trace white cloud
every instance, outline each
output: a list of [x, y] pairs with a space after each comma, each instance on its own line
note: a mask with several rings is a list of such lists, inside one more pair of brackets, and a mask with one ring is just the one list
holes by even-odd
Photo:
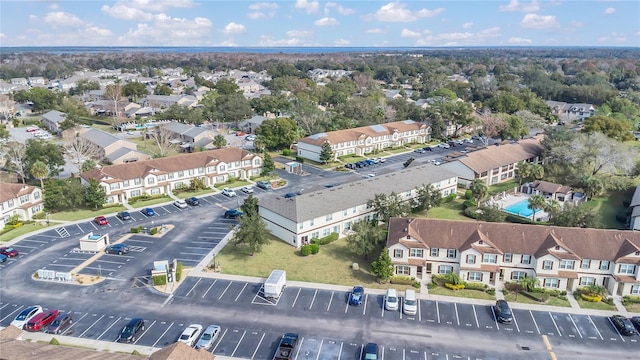
[[145, 0], [130, 0], [126, 1], [117, 1], [115, 5], [122, 4], [139, 9], [144, 9], [148, 11], [155, 12], [162, 12], [167, 10], [171, 8], [189, 8], [195, 5], [192, 0], [175, 0], [167, 1]]
[[220, 43], [219, 46], [229, 47], [233, 47], [237, 46], [237, 45], [231, 38]]
[[49, 5], [49, 9], [52, 10], [57, 10], [61, 9], [60, 5], [56, 3], [51, 3], [53, 4]]
[[533, 42], [531, 41], [533, 40], [524, 38], [516, 37], [511, 37], [508, 41], [509, 44], [522, 45], [530, 44]]
[[222, 31], [225, 35], [229, 35], [242, 34], [246, 32], [246, 29], [244, 25], [235, 23], [236, 22], [232, 22], [228, 24], [227, 24]]
[[6, 34], [2, 33], [0, 33], [0, 39], [6, 38]]
[[249, 5], [248, 9], [252, 10], [271, 9], [278, 9], [279, 7], [280, 6], [276, 3], [270, 2], [260, 2]]
[[36, 15], [31, 14], [30, 16], [29, 14], [29, 20], [32, 21], [38, 21], [39, 19], [40, 18]]
[[314, 24], [317, 26], [333, 26], [339, 24], [339, 23], [335, 18], [325, 17], [315, 21]]
[[379, 28], [375, 28], [373, 29], [369, 29], [365, 31], [366, 33], [373, 34], [382, 34], [387, 33], [387, 30], [386, 30]]
[[166, 46], [172, 46], [183, 45], [187, 42], [193, 45], [198, 45], [204, 43], [208, 43], [204, 39], [210, 38], [210, 32], [212, 24], [209, 19], [201, 17], [197, 17], [192, 20], [183, 18], [172, 18], [163, 14], [156, 15], [153, 23], [139, 23], [137, 27], [129, 30], [127, 33], [118, 38], [118, 43], [124, 46], [138, 45], [143, 44]]
[[556, 16], [549, 15], [543, 16], [545, 15], [531, 14], [526, 14], [523, 19], [521, 23], [521, 27], [525, 28], [540, 29], [544, 29], [558, 27], [559, 25], [556, 20]]
[[613, 42], [618, 43], [622, 43], [627, 41], [626, 35], [614, 32], [609, 35], [603, 36], [597, 38], [597, 41], [601, 43], [611, 43]]
[[334, 40], [334, 45], [339, 46], [346, 46], [350, 44], [350, 41], [345, 39], [338, 39]]
[[426, 31], [424, 32], [425, 36], [416, 41], [416, 46], [443, 46], [474, 45], [478, 45], [485, 44], [488, 39], [496, 38], [501, 36], [501, 32], [500, 28], [496, 26], [491, 28], [485, 29], [475, 33], [469, 32], [463, 32], [441, 33], [433, 36], [431, 33]]
[[151, 21], [153, 18], [153, 14], [130, 6], [126, 4], [121, 3], [117, 3], [111, 7], [104, 5], [101, 7], [101, 11], [115, 18], [119, 19], [141, 21]]
[[44, 17], [44, 22], [50, 24], [54, 26], [81, 26], [84, 22], [79, 18], [75, 15], [65, 12], [59, 11], [57, 12], [50, 12]]
[[616, 9], [612, 7], [609, 7], [604, 10], [604, 14], [608, 15], [613, 14], [616, 12]]
[[468, 22], [464, 23], [462, 27], [465, 29], [468, 29], [472, 27], [473, 26], [473, 22]]
[[88, 36], [93, 37], [99, 37], [103, 38], [106, 37], [110, 37], [114, 35], [111, 30], [106, 28], [102, 28], [95, 26], [90, 25], [85, 28], [84, 31]]
[[258, 44], [260, 46], [265, 46], [269, 47], [274, 46], [297, 46], [301, 44], [300, 40], [296, 38], [286, 39], [275, 40], [272, 36], [261, 35]]
[[402, 30], [400, 36], [404, 38], [413, 38], [420, 37], [423, 35], [419, 32], [408, 29], [407, 30], [406, 28]]
[[298, 38], [302, 38], [311, 36], [315, 33], [313, 31], [303, 30], [289, 30], [291, 31], [287, 31], [286, 34], [289, 37]]
[[112, 6], [104, 5], [101, 7], [101, 11], [115, 18], [128, 20], [145, 21], [149, 21], [154, 17], [154, 13], [158, 14], [172, 8], [189, 8], [195, 6], [193, 0], [175, 0], [167, 1], [145, 0], [119, 0]]
[[517, 0], [511, 0], [508, 5], [503, 5], [499, 6], [499, 10], [505, 12], [535, 12], [540, 10], [539, 0], [534, 0], [530, 3], [526, 4], [525, 2], [521, 3]]
[[337, 11], [340, 15], [345, 16], [351, 15], [355, 13], [355, 10], [350, 8], [346, 8], [334, 2], [327, 2], [325, 5], [325, 14], [329, 14], [329, 9], [332, 8], [336, 8]]
[[434, 10], [422, 9], [415, 11], [406, 8], [406, 4], [397, 2], [393, 2], [382, 6], [375, 14], [369, 14], [366, 18], [384, 22], [412, 22], [422, 18], [434, 17], [440, 14], [444, 11], [444, 8], [439, 8]]
[[304, 11], [308, 14], [317, 13], [319, 9], [319, 2], [314, 0], [315, 1], [301, 0], [296, 0], [295, 7], [296, 9], [300, 9]]

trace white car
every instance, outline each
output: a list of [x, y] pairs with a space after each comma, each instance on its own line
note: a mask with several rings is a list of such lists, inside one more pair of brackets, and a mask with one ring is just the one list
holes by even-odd
[[187, 207], [187, 204], [185, 200], [182, 199], [174, 201], [173, 205], [177, 207], [182, 209]]
[[254, 141], [256, 140], [256, 136], [254, 135], [247, 135], [245, 138], [245, 140], [250, 141]]
[[179, 341], [184, 343], [192, 347], [193, 347], [196, 341], [199, 337], [203, 330], [203, 326], [199, 324], [191, 324], [184, 330], [178, 340]]
[[42, 313], [43, 311], [42, 307], [38, 305], [34, 305], [26, 308], [18, 314], [16, 318], [10, 324], [22, 330], [29, 320], [30, 320], [38, 314]]
[[234, 190], [228, 188], [224, 188], [222, 192], [223, 195], [230, 197], [235, 197], [237, 195]]
[[384, 158], [379, 158], [381, 157], [377, 158], [374, 160], [377, 164], [378, 162], [381, 163], [385, 163], [386, 161], [386, 159]]
[[450, 145], [445, 143], [440, 143], [442, 144], [438, 144], [439, 149], [440, 148], [449, 149], [450, 147]]
[[209, 350], [218, 337], [221, 330], [221, 327], [217, 325], [209, 325], [204, 331], [198, 342], [196, 344], [195, 349], [201, 349]]
[[254, 193], [253, 187], [247, 186], [245, 186], [241, 188], [241, 191], [247, 194], [251, 194]]

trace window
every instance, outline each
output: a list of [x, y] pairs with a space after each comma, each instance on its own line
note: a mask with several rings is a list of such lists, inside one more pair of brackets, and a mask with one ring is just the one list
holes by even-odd
[[574, 268], [575, 261], [573, 260], [561, 260], [560, 263], [560, 269], [564, 269], [573, 270]]
[[142, 179], [141, 178], [138, 178], [134, 179], [134, 184], [137, 185], [141, 185], [142, 181]]
[[610, 262], [606, 260], [602, 260], [600, 263], [600, 265], [599, 269], [602, 270], [609, 270], [609, 266]]
[[207, 167], [207, 173], [214, 173], [216, 171], [216, 167], [214, 166], [209, 166], [211, 167]]
[[189, 169], [188, 172], [189, 175], [191, 176], [195, 174], [195, 173], [194, 169]]
[[244, 167], [251, 166], [251, 160], [246, 160], [242, 162], [243, 166]]
[[439, 249], [437, 248], [431, 248], [431, 256], [434, 257], [438, 257], [439, 255]]
[[521, 262], [523, 264], [530, 264], [531, 262], [531, 255], [522, 255]]
[[511, 280], [515, 280], [515, 281], [526, 278], [526, 272], [522, 271], [513, 271], [511, 274]]
[[323, 237], [325, 237], [329, 235], [330, 235], [330, 228], [326, 228], [324, 229], [323, 230]]
[[408, 275], [410, 274], [410, 270], [409, 266], [402, 265], [398, 265], [397, 267], [396, 265], [396, 274], [399, 275]]
[[468, 279], [470, 281], [482, 281], [482, 273], [480, 272], [475, 272], [471, 271], [473, 272], [469, 272]]
[[344, 210], [343, 212], [343, 216], [347, 216], [348, 214], [348, 210]]
[[125, 180], [124, 183], [123, 187], [124, 186], [125, 187], [129, 187], [130, 185], [130, 184], [129, 180]]
[[22, 204], [26, 203], [29, 199], [28, 200], [28, 195], [24, 195], [20, 197], [20, 204]]
[[476, 255], [472, 254], [468, 254], [466, 257], [466, 263], [469, 264], [475, 264], [476, 262]]
[[199, 169], [198, 167], [198, 174], [203, 174], [204, 172], [204, 168], [200, 167]]
[[543, 267], [541, 267], [545, 270], [552, 270], [553, 268], [553, 262], [549, 260], [545, 260], [543, 263]]
[[119, 183], [114, 183], [109, 185], [110, 190], [118, 190], [120, 188]]
[[180, 170], [179, 172], [178, 170], [178, 177], [183, 177], [184, 175], [184, 171]]
[[588, 259], [583, 259], [581, 263], [581, 267], [582, 269], [586, 269], [590, 268], [590, 260]]
[[34, 194], [34, 199], [36, 200], [40, 199], [41, 195], [41, 192], [39, 191], [35, 191]]
[[453, 271], [453, 267], [449, 265], [441, 265], [440, 267], [439, 265], [438, 273], [441, 274], [447, 274], [452, 272]]
[[166, 175], [159, 175], [158, 178], [158, 182], [165, 181], [166, 179]]
[[260, 159], [258, 158], [257, 157], [254, 161], [254, 165], [256, 165], [256, 166], [260, 165]]
[[8, 200], [8, 207], [12, 207], [14, 206], [14, 202], [13, 199], [9, 199], [11, 200]]
[[631, 294], [634, 295], [640, 295], [640, 285], [633, 285], [631, 288]]
[[310, 226], [314, 226], [314, 219], [312, 219], [309, 221], [310, 225]]
[[620, 264], [619, 273], [624, 274], [632, 275], [635, 274], [635, 265], [631, 264]]
[[511, 263], [512, 259], [512, 254], [510, 253], [505, 253], [503, 256], [503, 261], [506, 263]]
[[403, 256], [403, 250], [401, 249], [394, 249], [394, 256], [392, 257], [397, 258], [402, 258]]
[[131, 197], [136, 197], [141, 195], [141, 191], [139, 190], [133, 190], [131, 193]]
[[457, 256], [457, 250], [455, 249], [448, 249], [447, 254], [447, 258], [456, 258]]
[[168, 179], [174, 179], [174, 172], [172, 172], [168, 174]]
[[153, 184], [155, 183], [155, 179], [153, 177], [149, 177], [147, 181], [148, 184]]
[[225, 171], [226, 168], [225, 165], [219, 165], [219, 171]]
[[319, 232], [315, 231], [317, 232], [313, 232], [311, 235], [311, 238], [314, 239], [318, 239], [319, 237]]
[[411, 248], [410, 251], [410, 257], [415, 257], [422, 258], [423, 256], [423, 249], [415, 248]]
[[332, 214], [328, 214], [327, 216], [326, 214], [326, 221], [331, 221], [332, 219]]
[[556, 278], [546, 278], [543, 283], [543, 287], [548, 288], [558, 288], [559, 286], [559, 280]]
[[580, 280], [580, 286], [587, 286], [594, 285], [595, 283], [595, 278], [591, 277], [581, 277]]
[[483, 257], [483, 263], [490, 263], [495, 264], [497, 261], [497, 255], [495, 254], [484, 254]]

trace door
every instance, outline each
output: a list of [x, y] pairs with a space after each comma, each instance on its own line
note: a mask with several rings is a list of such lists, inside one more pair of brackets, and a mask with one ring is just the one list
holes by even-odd
[[427, 274], [431, 274], [432, 272], [432, 265], [431, 263], [427, 263], [426, 266], [426, 272]]

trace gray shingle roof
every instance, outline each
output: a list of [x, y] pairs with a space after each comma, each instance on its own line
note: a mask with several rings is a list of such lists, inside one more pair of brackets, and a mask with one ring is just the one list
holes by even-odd
[[139, 160], [141, 160], [149, 158], [150, 157], [146, 154], [140, 151], [124, 147], [122, 147], [107, 155], [106, 158], [108, 161], [113, 162], [122, 157], [128, 154], [139, 154], [140, 158]]
[[637, 186], [632, 197], [630, 204], [631, 207], [634, 207], [640, 205], [640, 186]]
[[344, 184], [332, 188], [324, 189], [290, 198], [286, 198], [276, 195], [260, 199], [260, 206], [298, 223], [365, 204], [377, 194], [383, 193], [388, 195], [393, 192], [397, 194], [412, 190], [425, 184], [429, 184], [456, 177], [454, 173], [431, 164], [427, 164], [367, 179]]
[[99, 147], [103, 149], [119, 141], [120, 139], [111, 134], [97, 129], [92, 128], [81, 134], [81, 136], [89, 140], [93, 143]]
[[58, 123], [64, 120], [66, 115], [66, 114], [56, 110], [52, 110], [42, 115], [42, 118], [52, 122], [54, 123]]

